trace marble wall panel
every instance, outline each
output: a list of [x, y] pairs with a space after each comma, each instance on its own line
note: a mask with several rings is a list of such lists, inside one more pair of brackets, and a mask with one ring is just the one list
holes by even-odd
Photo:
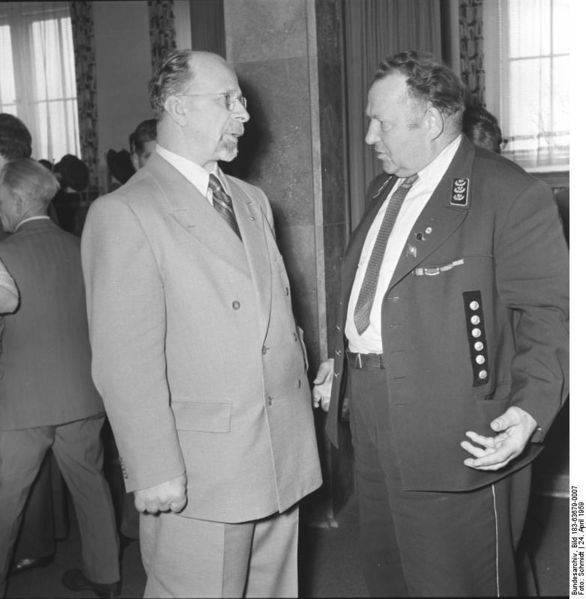
[[226, 170], [262, 187], [269, 197], [277, 221], [289, 224], [310, 224], [314, 222], [314, 206], [311, 152], [311, 125], [309, 109], [309, 93], [307, 81], [307, 60], [296, 59], [270, 59], [260, 62], [235, 64], [242, 91], [248, 100], [251, 120], [247, 125], [244, 137], [240, 140], [238, 157]]
[[238, 62], [252, 62], [295, 57], [303, 58], [307, 53], [307, 25], [306, 0], [226, 0], [224, 4], [227, 56]]

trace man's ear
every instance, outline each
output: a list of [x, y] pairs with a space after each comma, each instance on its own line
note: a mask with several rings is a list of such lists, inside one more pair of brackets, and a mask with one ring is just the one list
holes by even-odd
[[441, 112], [434, 106], [430, 106], [427, 111], [425, 117], [425, 124], [428, 130], [431, 139], [434, 140], [441, 136], [445, 129], [445, 123], [444, 118]]
[[185, 108], [184, 104], [180, 97], [171, 95], [167, 98], [164, 105], [165, 110], [176, 124], [180, 126], [184, 126], [187, 120]]

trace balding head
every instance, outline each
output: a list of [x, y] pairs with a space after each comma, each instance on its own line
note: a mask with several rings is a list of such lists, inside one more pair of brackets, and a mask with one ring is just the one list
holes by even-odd
[[238, 137], [244, 133], [244, 125], [250, 118], [246, 108], [246, 101], [242, 96], [237, 77], [233, 69], [222, 57], [211, 53], [183, 50], [171, 52], [161, 64], [150, 85], [152, 106], [158, 115], [157, 140], [160, 145], [211, 171], [218, 160], [231, 161], [237, 154]]

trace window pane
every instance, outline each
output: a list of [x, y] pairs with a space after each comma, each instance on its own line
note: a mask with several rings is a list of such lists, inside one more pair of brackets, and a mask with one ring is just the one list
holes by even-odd
[[553, 93], [553, 129], [566, 132], [569, 132], [570, 126], [570, 92], [569, 88], [570, 74], [570, 61], [569, 56], [563, 56], [553, 58], [553, 70], [554, 76]]
[[508, 38], [510, 58], [514, 58], [522, 56], [538, 56], [551, 53], [551, 0], [509, 0], [508, 4], [509, 30]]
[[14, 73], [12, 47], [11, 31], [9, 25], [0, 25], [0, 56], [2, 57], [0, 61], [0, 104], [2, 111], [7, 112], [6, 105], [12, 105], [16, 103], [16, 97]]
[[37, 98], [41, 100], [58, 98], [63, 96], [63, 75], [62, 71], [63, 59], [59, 41], [59, 21], [55, 18], [32, 23], [34, 61]]
[[571, 38], [570, 34], [570, 11], [569, 0], [553, 0], [553, 50], [553, 54], [570, 53], [570, 42]]
[[536, 135], [540, 132], [551, 129], [551, 85], [549, 59], [529, 59], [512, 62], [510, 67], [509, 110], [510, 118], [509, 123], [511, 134], [515, 137], [519, 136]]

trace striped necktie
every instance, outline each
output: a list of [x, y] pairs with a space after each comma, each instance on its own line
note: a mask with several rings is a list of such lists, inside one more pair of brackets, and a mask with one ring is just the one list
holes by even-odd
[[390, 199], [372, 251], [357, 301], [354, 313], [354, 321], [359, 335], [363, 335], [370, 323], [370, 315], [374, 299], [381, 267], [389, 238], [402, 204], [409, 190], [419, 176], [415, 174], [404, 180], [400, 187], [394, 192]]
[[215, 175], [211, 174], [210, 173], [208, 186], [212, 194], [213, 205], [216, 210], [228, 224], [241, 240], [241, 236], [233, 207], [231, 198], [224, 190], [221, 183]]

